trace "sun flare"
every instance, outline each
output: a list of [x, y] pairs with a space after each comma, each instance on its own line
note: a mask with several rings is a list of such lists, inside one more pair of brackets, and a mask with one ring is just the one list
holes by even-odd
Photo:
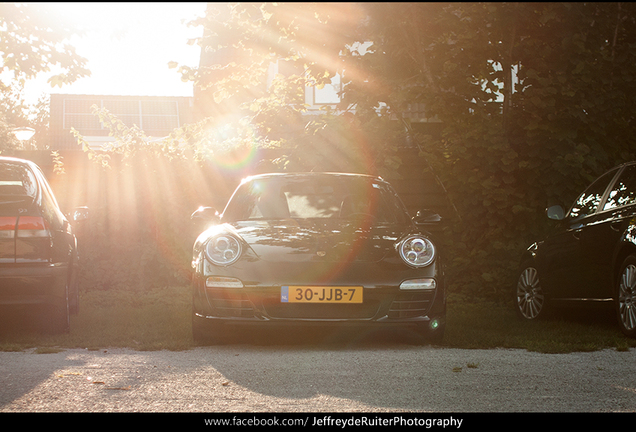
[[[80, 80], [57, 91], [62, 93], [87, 94], [168, 96], [192, 96], [192, 83], [183, 83], [178, 73], [167, 66], [169, 62], [197, 66], [201, 49], [195, 44], [189, 46], [188, 41], [199, 36], [203, 29], [187, 26], [188, 22], [205, 12], [205, 3], [107, 3], [48, 3], [41, 6], [42, 10], [54, 19], [58, 19], [77, 32], [68, 41], [79, 55], [87, 59], [91, 76]], [[50, 86], [38, 85], [39, 92], [51, 92]]]

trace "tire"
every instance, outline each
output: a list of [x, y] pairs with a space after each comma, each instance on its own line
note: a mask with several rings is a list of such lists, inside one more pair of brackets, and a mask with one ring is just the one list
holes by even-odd
[[635, 338], [636, 336], [636, 256], [630, 255], [625, 260], [620, 268], [616, 284], [616, 288], [615, 307], [618, 324], [622, 332], [627, 336]]
[[529, 321], [535, 321], [546, 315], [547, 305], [546, 297], [541, 285], [539, 277], [539, 273], [533, 263], [529, 262], [522, 266], [518, 276], [516, 285], [513, 291], [515, 310], [518, 316], [523, 319]]
[[69, 311], [71, 315], [78, 315], [79, 313], [80, 302], [79, 297], [79, 287], [77, 275], [77, 269], [71, 271], [71, 273], [69, 276], [68, 288], [69, 296]]

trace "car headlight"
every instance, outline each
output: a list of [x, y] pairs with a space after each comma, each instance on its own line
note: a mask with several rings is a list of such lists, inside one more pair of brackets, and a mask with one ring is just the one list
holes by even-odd
[[232, 264], [240, 258], [242, 251], [242, 246], [240, 241], [235, 236], [228, 234], [219, 234], [208, 240], [205, 249], [206, 256], [211, 262], [217, 265], [227, 266]]
[[407, 238], [399, 244], [399, 253], [404, 262], [411, 266], [418, 267], [423, 267], [431, 264], [435, 257], [435, 245], [428, 239], [421, 236], [412, 236]]

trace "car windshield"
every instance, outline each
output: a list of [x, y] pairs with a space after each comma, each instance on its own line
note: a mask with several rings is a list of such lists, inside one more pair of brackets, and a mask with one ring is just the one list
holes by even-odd
[[27, 168], [20, 164], [8, 162], [0, 163], [0, 197], [14, 197], [18, 196], [25, 197], [35, 197], [37, 190], [36, 181], [32, 172]]
[[240, 186], [229, 202], [223, 214], [223, 219], [229, 221], [252, 220], [309, 219], [350, 219], [371, 216], [374, 223], [391, 224], [406, 222], [407, 216], [403, 206], [395, 194], [383, 182], [376, 182], [364, 177], [348, 176], [304, 176], [294, 177], [275, 176], [254, 179]]

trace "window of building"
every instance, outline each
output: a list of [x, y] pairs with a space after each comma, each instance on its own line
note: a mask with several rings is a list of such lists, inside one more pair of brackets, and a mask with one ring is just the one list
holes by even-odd
[[97, 116], [93, 114], [93, 107], [104, 108], [129, 127], [137, 126], [148, 135], [164, 135], [176, 128], [180, 127], [178, 102], [174, 100], [113, 99], [91, 99], [69, 98], [64, 100], [63, 129], [75, 128], [80, 131], [97, 130], [105, 130], [106, 128], [102, 126]]

